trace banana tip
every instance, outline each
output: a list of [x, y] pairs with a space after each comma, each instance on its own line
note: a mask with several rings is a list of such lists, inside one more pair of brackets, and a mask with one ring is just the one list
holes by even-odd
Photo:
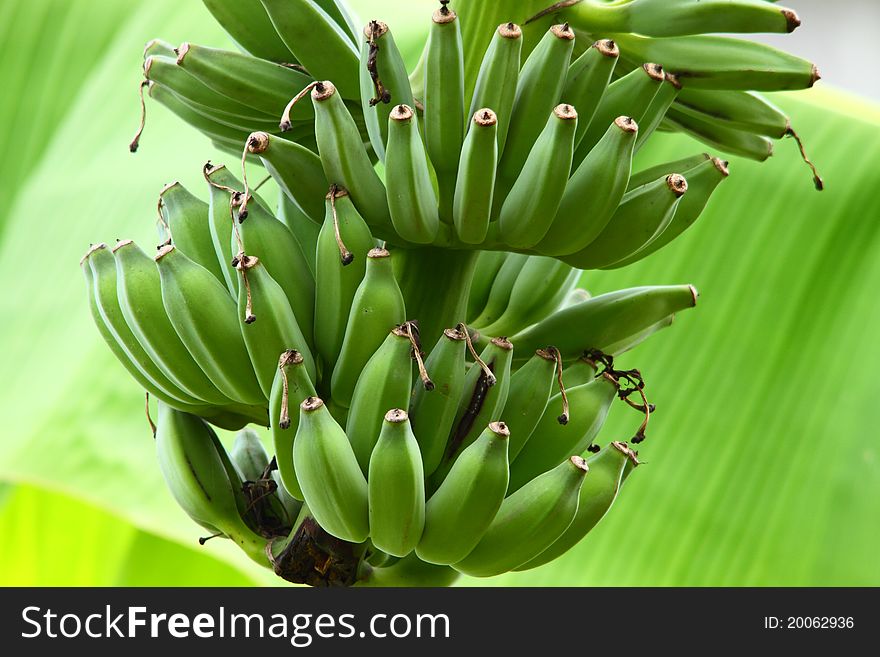
[[499, 437], [508, 438], [510, 435], [510, 431], [508, 427], [505, 422], [501, 421], [497, 421], [495, 422], [491, 422], [488, 426], [489, 430]]
[[801, 25], [801, 21], [798, 15], [794, 10], [788, 9], [782, 9], [781, 12], [786, 21], [787, 28], [787, 32], [791, 33]]
[[698, 301], [699, 293], [697, 289], [694, 285], [690, 284], [687, 286], [692, 296], [693, 304], [691, 305], [696, 306]]
[[80, 261], [81, 265], [86, 262], [91, 255], [97, 251], [108, 248], [105, 243], [101, 242], [102, 243], [92, 244], [87, 251], [83, 256]]
[[119, 250], [124, 247], [130, 245], [134, 243], [132, 239], [121, 239], [123, 240], [118, 240], [114, 247], [110, 250], [115, 254]]
[[314, 396], [310, 396], [303, 401], [300, 406], [303, 411], [308, 412], [312, 412], [318, 410], [324, 406], [324, 402], [318, 397]]
[[588, 473], [589, 469], [588, 465], [585, 459], [578, 455], [570, 456], [570, 461], [573, 465], [584, 473]]
[[497, 30], [498, 34], [503, 38], [510, 39], [517, 39], [522, 37], [522, 31], [519, 25], [512, 22], [500, 24]]
[[405, 410], [398, 408], [388, 410], [384, 417], [385, 421], [391, 423], [400, 423], [404, 422], [408, 420], [408, 414]]
[[267, 133], [260, 131], [249, 134], [247, 141], [247, 151], [252, 154], [260, 154], [266, 151], [269, 146], [270, 138]]
[[175, 250], [175, 246], [172, 244], [165, 244], [159, 248], [154, 258], [155, 262], [160, 262], [164, 257]]

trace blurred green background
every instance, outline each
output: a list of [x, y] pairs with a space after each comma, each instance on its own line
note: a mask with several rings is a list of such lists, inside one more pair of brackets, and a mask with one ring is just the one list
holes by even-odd
[[[464, 585], [784, 585], [789, 586], [880, 585], [880, 448], [876, 423], [880, 385], [875, 369], [880, 363], [880, 169], [880, 109], [822, 84], [818, 90], [773, 98], [788, 111], [827, 181], [827, 191], [818, 195], [792, 141], [780, 142], [775, 157], [763, 165], [734, 159], [731, 173], [699, 223], [667, 250], [623, 271], [588, 274], [584, 284], [595, 293], [636, 284], [694, 283], [702, 292], [701, 305], [624, 359], [623, 365], [641, 367], [658, 410], [642, 454], [646, 463], [629, 481], [613, 512], [576, 549], [543, 569], [486, 580], [463, 580]], [[0, 328], [3, 380], [0, 409], [0, 585], [243, 585], [276, 583], [221, 540], [198, 547], [199, 529], [175, 506], [161, 479], [143, 412], [143, 395], [105, 347], [90, 319], [77, 263], [90, 242], [129, 238], [149, 243], [154, 237], [156, 195], [165, 183], [176, 180], [201, 191], [201, 164], [227, 159], [157, 104], [149, 105], [146, 134], [136, 157], [126, 149], [138, 121], [140, 46], [152, 37], [217, 45], [229, 44], [197, 0], [15, 0], [0, 4], [0, 76], [5, 94], [0, 111], [0, 276], [6, 313]], [[416, 55], [434, 2], [351, 1], [362, 18], [379, 16], [392, 24], [403, 50]], [[685, 138], [663, 135], [640, 157], [644, 165], [701, 151], [703, 147]], [[637, 419], [620, 407], [601, 439], [628, 438]]]

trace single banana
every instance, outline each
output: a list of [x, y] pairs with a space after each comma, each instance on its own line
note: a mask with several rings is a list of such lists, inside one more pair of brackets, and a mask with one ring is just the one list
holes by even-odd
[[688, 89], [683, 89], [676, 100], [675, 107], [678, 113], [694, 116], [706, 120], [719, 122], [732, 128], [780, 139], [791, 132], [791, 125], [788, 116], [778, 107], [759, 94], [746, 91], [735, 91]]
[[424, 472], [418, 444], [412, 430], [406, 411], [397, 408], [387, 411], [370, 458], [368, 482], [370, 538], [373, 544], [381, 550], [395, 557], [404, 557], [414, 550], [422, 535], [425, 522], [425, 493]]
[[177, 248], [195, 262], [206, 268], [223, 284], [224, 280], [220, 263], [216, 257], [211, 240], [209, 205], [193, 195], [177, 181], [165, 187], [160, 194], [159, 199], [172, 241]]
[[390, 408], [399, 408], [408, 404], [412, 383], [411, 342], [409, 336], [409, 325], [394, 327], [360, 372], [352, 395], [350, 408], [346, 424], [348, 437], [357, 460], [363, 472], [367, 475], [371, 455], [381, 432], [383, 415]]
[[569, 66], [561, 96], [561, 102], [572, 105], [577, 109], [579, 117], [575, 140], [575, 144], [579, 143], [587, 129], [591, 124], [611, 79], [619, 58], [619, 49], [613, 40], [604, 39], [595, 42]]
[[563, 257], [564, 261], [580, 269], [594, 269], [605, 268], [638, 253], [663, 233], [672, 220], [680, 201], [688, 189], [688, 184], [684, 177], [678, 174], [671, 174], [627, 193], [604, 229], [587, 247], [569, 256]]
[[654, 181], [666, 175], [671, 171], [681, 171], [682, 175], [686, 175], [696, 167], [711, 159], [712, 156], [707, 153], [701, 153], [694, 155], [670, 162], [666, 162], [634, 172], [632, 174], [627, 185], [627, 192], [636, 188]]
[[497, 116], [497, 150], [499, 155], [504, 149], [518, 84], [522, 45], [522, 32], [519, 26], [512, 23], [500, 24], [495, 32], [482, 60], [476, 82], [470, 107], [469, 115], [475, 116], [480, 108], [492, 108]]
[[772, 141], [766, 137], [749, 131], [738, 129], [708, 117], [685, 113], [672, 106], [666, 118], [666, 122], [675, 129], [689, 134], [705, 144], [724, 152], [758, 161], [764, 161], [773, 155], [774, 147]]
[[557, 353], [554, 348], [538, 349], [531, 358], [511, 376], [510, 389], [501, 415], [509, 428], [511, 437], [509, 443], [508, 458], [512, 464], [525, 445], [540, 420], [544, 415], [550, 399], [557, 372]]
[[572, 456], [553, 469], [537, 477], [504, 500], [496, 516], [475, 548], [462, 560], [452, 565], [455, 569], [471, 576], [486, 577], [500, 574], [511, 570], [536, 557], [558, 539], [572, 522], [577, 510], [579, 492], [588, 471], [587, 463], [580, 456]]
[[596, 378], [598, 370], [597, 362], [586, 352], [573, 363], [563, 368], [563, 378], [565, 383], [568, 388], [573, 388], [592, 381]]
[[293, 446], [300, 419], [298, 407], [306, 398], [316, 396], [314, 385], [305, 368], [303, 355], [294, 350], [285, 350], [279, 358], [269, 402], [269, 418], [279, 476], [285, 489], [297, 500], [304, 499], [298, 480], [293, 460]]
[[238, 45], [254, 56], [278, 62], [294, 62], [295, 58], [278, 34], [259, 0], [201, 0], [215, 19]]
[[313, 277], [316, 277], [316, 252], [318, 236], [322, 224], [315, 222], [307, 215], [285, 194], [280, 194], [275, 214], [279, 221], [283, 223], [293, 235], [299, 247], [302, 258], [306, 263]]
[[324, 362], [330, 364], [335, 363], [341, 349], [350, 310], [357, 289], [364, 277], [368, 260], [367, 253], [373, 248], [373, 239], [368, 226], [358, 212], [345, 189], [334, 187], [326, 196], [324, 221], [319, 233], [316, 248], [315, 346]]
[[[598, 143], [590, 151], [577, 167], [567, 184], [555, 216], [545, 236], [534, 248], [538, 251], [549, 255], [560, 256], [575, 253], [586, 247], [601, 233], [611, 219], [625, 193], [631, 170], [633, 154], [638, 132], [638, 124], [629, 117], [621, 116], [614, 120]], [[597, 188], [603, 190], [601, 194], [596, 193]]]
[[531, 257], [523, 254], [510, 253], [503, 261], [497, 273], [493, 278], [486, 302], [481, 312], [471, 323], [475, 328], [492, 324], [504, 313], [510, 300], [510, 296], [519, 274]]
[[335, 403], [347, 408], [350, 404], [355, 385], [362, 370], [372, 355], [383, 342], [391, 329], [405, 321], [405, 310], [403, 298], [393, 272], [391, 253], [384, 249], [372, 249], [367, 255], [366, 272], [352, 300], [341, 349], [332, 373], [331, 386], [331, 396]]
[[242, 489], [248, 502], [248, 515], [256, 527], [257, 533], [266, 538], [271, 538], [288, 535], [297, 516], [289, 514], [278, 493], [278, 485], [272, 475], [275, 469], [257, 433], [253, 429], [245, 428], [236, 434], [229, 456], [238, 474]]
[[226, 150], [241, 151], [239, 146], [246, 135], [246, 131], [226, 125], [187, 104], [185, 100], [166, 87], [156, 83], [150, 83], [149, 88], [150, 97], [166, 107], [184, 121], [207, 136]]
[[458, 238], [463, 242], [470, 244], [479, 244], [483, 242], [488, 231], [492, 210], [498, 151], [497, 135], [498, 127], [497, 115], [491, 109], [483, 108], [474, 113], [471, 127], [466, 136], [461, 151], [453, 202], [453, 221]]
[[472, 282], [469, 290], [468, 303], [466, 314], [468, 323], [477, 318], [486, 306], [493, 283], [501, 268], [508, 256], [508, 252], [502, 251], [481, 251], [478, 255]]
[[442, 484], [426, 503], [424, 530], [415, 552], [423, 561], [444, 565], [458, 562], [469, 554], [479, 542], [501, 507], [508, 486], [508, 447], [510, 432], [504, 422], [492, 422], [483, 430], [477, 440], [462, 452]]
[[635, 148], [637, 152], [661, 124], [682, 90], [682, 85], [672, 73], [664, 72], [665, 82], [660, 87], [650, 104], [641, 117]]
[[501, 208], [498, 221], [501, 239], [508, 245], [518, 248], [529, 248], [535, 246], [545, 235], [550, 227], [560, 203], [570, 174], [578, 115], [573, 106], [562, 104], [555, 107], [542, 132], [538, 137], [521, 171]]
[[344, 430], [332, 417], [321, 399], [309, 396], [300, 406], [300, 418], [293, 449], [295, 469], [307, 505], [314, 517], [323, 529], [340, 539], [356, 543], [365, 541], [369, 533], [368, 486]]
[[551, 398], [547, 407], [524, 446], [510, 466], [510, 492], [516, 491], [535, 477], [553, 468], [566, 454], [584, 452], [601, 429], [619, 389], [618, 381], [610, 374], [604, 374], [594, 380], [566, 391], [569, 409], [569, 420], [562, 425], [558, 420], [558, 410], [562, 403], [562, 392], [558, 393]]
[[235, 193], [243, 191], [239, 182], [224, 165], [212, 165], [209, 161], [202, 170], [209, 189], [209, 205], [210, 219], [209, 228], [216, 259], [220, 263], [223, 280], [230, 295], [237, 298], [238, 276], [232, 265], [233, 251], [232, 241], [235, 218], [233, 205]]
[[437, 196], [433, 188], [424, 145], [420, 136], [414, 111], [407, 105], [398, 105], [390, 112], [385, 166], [386, 170], [387, 199], [392, 223], [397, 234], [404, 240], [417, 244], [430, 244], [438, 233], [439, 221]]

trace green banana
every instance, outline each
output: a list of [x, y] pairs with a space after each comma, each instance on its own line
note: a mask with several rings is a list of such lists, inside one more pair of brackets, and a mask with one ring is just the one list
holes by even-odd
[[503, 203], [498, 220], [501, 239], [508, 245], [518, 248], [530, 248], [537, 244], [548, 231], [561, 201], [569, 176], [572, 160], [575, 134], [578, 118], [577, 111], [570, 105], [562, 104], [555, 107], [543, 130], [537, 139], [520, 173]]
[[315, 223], [319, 223], [323, 214], [322, 198], [328, 187], [327, 179], [324, 173], [320, 159], [314, 152], [299, 144], [265, 132], [254, 132], [249, 135], [247, 142], [247, 149], [250, 154], [258, 155], [263, 165], [288, 198]]
[[295, 58], [273, 27], [272, 23], [259, 0], [201, 0], [215, 19], [238, 45], [254, 56], [278, 62], [294, 62]]
[[766, 137], [748, 131], [736, 129], [728, 125], [709, 118], [682, 112], [673, 107], [669, 112], [666, 118], [667, 123], [677, 129], [686, 132], [706, 144], [730, 154], [747, 158], [758, 161], [764, 161], [773, 154], [773, 142]]
[[784, 112], [761, 95], [746, 91], [734, 91], [691, 89], [683, 89], [676, 100], [675, 108], [679, 114], [691, 115], [697, 118], [720, 123], [729, 127], [779, 139], [789, 134], [791, 127], [789, 119]]
[[248, 515], [256, 526], [257, 532], [267, 538], [287, 536], [297, 515], [290, 516], [278, 493], [278, 485], [273, 476], [275, 464], [270, 463], [270, 459], [257, 433], [253, 429], [246, 428], [237, 433], [229, 456], [238, 474], [238, 478], [242, 483], [241, 487], [248, 501]]
[[636, 152], [640, 149], [645, 142], [662, 123], [673, 104], [677, 99], [682, 89], [682, 85], [672, 73], [664, 72], [665, 82], [660, 87], [650, 104], [641, 117], [636, 144]]
[[411, 424], [419, 444], [425, 475], [431, 475], [441, 462], [457, 411], [465, 379], [465, 357], [466, 339], [465, 332], [459, 328], [447, 328], [443, 333], [425, 361], [425, 368], [430, 374], [435, 387], [428, 391], [420, 381], [413, 386], [409, 411]]
[[583, 385], [566, 390], [569, 409], [569, 421], [563, 424], [558, 421], [558, 408], [563, 399], [561, 391], [551, 398], [547, 407], [516, 459], [511, 461], [509, 491], [515, 491], [540, 474], [549, 470], [568, 454], [584, 452], [601, 429], [619, 389], [619, 383], [612, 375], [606, 373]]
[[373, 567], [365, 562], [361, 562], [362, 569], [354, 586], [363, 587], [440, 587], [451, 586], [461, 575], [450, 567], [428, 564], [417, 558], [414, 554], [410, 555], [387, 566]]
[[559, 309], [562, 309], [590, 299], [592, 296], [589, 291], [583, 288], [574, 287], [565, 297], [559, 307]]
[[713, 157], [707, 153], [702, 153], [683, 158], [675, 161], [663, 163], [637, 171], [632, 173], [627, 186], [627, 192], [652, 182], [668, 174], [672, 171], [680, 171], [684, 175], [688, 174], [691, 170], [709, 160]]
[[569, 256], [563, 257], [564, 261], [580, 269], [595, 269], [604, 268], [639, 252], [660, 235], [672, 221], [677, 208], [689, 185], [683, 176], [673, 173], [627, 193], [604, 229], [587, 247]]
[[672, 286], [649, 286], [624, 289], [598, 296], [556, 312], [534, 325], [520, 332], [511, 338], [523, 353], [532, 353], [543, 345], [552, 344], [558, 348], [563, 359], [576, 358], [586, 349], [598, 349], [608, 353], [607, 345], [616, 343], [628, 336], [636, 335], [677, 312], [697, 305], [697, 290], [691, 285]]
[[242, 189], [240, 183], [228, 170], [224, 165], [213, 165], [209, 162], [204, 166], [203, 175], [209, 187], [209, 207], [210, 219], [209, 228], [216, 259], [220, 263], [223, 280], [230, 295], [237, 297], [238, 276], [232, 265], [233, 251], [232, 241], [235, 218], [233, 205]]
[[165, 187], [159, 195], [160, 202], [172, 241], [177, 248], [188, 257], [208, 270], [223, 284], [224, 280], [220, 263], [217, 259], [211, 240], [209, 205], [188, 192], [178, 181]]
[[308, 375], [312, 380], [316, 380], [316, 366], [307, 342], [299, 326], [295, 315], [281, 286], [272, 278], [259, 258], [240, 253], [234, 261], [241, 278], [238, 297], [238, 317], [247, 350], [263, 394], [269, 400], [277, 367], [278, 354], [287, 349], [294, 348], [302, 355]]
[[572, 105], [577, 109], [579, 117], [575, 140], [576, 145], [580, 142], [587, 129], [591, 124], [613, 75], [619, 56], [619, 49], [614, 41], [604, 39], [595, 42], [569, 66], [561, 96], [561, 101]]
[[318, 236], [316, 251], [315, 345], [325, 363], [335, 363], [341, 349], [352, 301], [366, 271], [367, 254], [373, 246], [373, 239], [368, 227], [354, 206], [346, 190], [334, 186], [326, 196], [325, 218]]
[[453, 221], [458, 238], [463, 242], [470, 244], [479, 244], [483, 242], [487, 234], [491, 217], [498, 152], [498, 122], [496, 114], [490, 108], [478, 109], [474, 114], [471, 127], [466, 136], [461, 151], [453, 202]]
[[405, 310], [403, 298], [393, 273], [391, 253], [384, 249], [372, 249], [367, 255], [366, 272], [353, 297], [342, 345], [332, 373], [331, 386], [332, 399], [337, 404], [348, 407], [359, 375], [370, 358], [385, 339], [389, 330], [405, 321]]
[[412, 387], [412, 367], [410, 354], [412, 345], [409, 335], [410, 325], [396, 327], [390, 331], [384, 341], [366, 363], [359, 375], [352, 395], [349, 413], [346, 424], [348, 437], [357, 460], [364, 474], [368, 472], [371, 455], [381, 432], [383, 416], [388, 409], [407, 405]]
[[510, 432], [504, 422], [493, 422], [483, 430], [477, 440], [464, 450], [455, 463], [444, 481], [428, 500], [425, 511], [424, 531], [415, 549], [419, 558], [430, 563], [446, 565], [460, 561], [472, 552], [492, 522], [503, 502], [508, 484], [508, 447]]
[[306, 262], [312, 276], [316, 276], [316, 252], [318, 235], [320, 231], [321, 224], [315, 222], [308, 216], [290, 199], [284, 194], [280, 194], [275, 213], [277, 218], [288, 228], [298, 244], [302, 259]]
[[359, 97], [358, 67], [358, 52], [350, 32], [340, 25], [314, 0], [260, 0], [278, 34], [300, 63], [317, 79], [332, 79], [346, 98], [355, 99]]
[[172, 245], [161, 247], [155, 257], [160, 274], [163, 304], [167, 314], [179, 337], [200, 367], [223, 394], [234, 400], [249, 404], [265, 404], [266, 400], [254, 373], [236, 317], [236, 305], [223, 286], [208, 271], [185, 256]]
[[370, 537], [372, 543], [381, 550], [395, 557], [404, 557], [413, 551], [421, 538], [425, 522], [425, 495], [424, 472], [418, 444], [412, 430], [406, 411], [397, 408], [387, 411], [369, 461], [368, 485]]
[[431, 176], [423, 142], [419, 134], [414, 111], [407, 105], [398, 105], [390, 112], [385, 166], [388, 208], [395, 231], [404, 240], [418, 244], [430, 244], [439, 231], [439, 221], [437, 197], [431, 182]]
[[509, 460], [512, 464], [524, 446], [547, 409], [557, 372], [557, 352], [554, 348], [538, 349], [531, 358], [511, 376], [510, 389], [501, 415], [511, 432], [508, 455]]
[[470, 287], [466, 315], [469, 322], [480, 314], [486, 306], [493, 283], [509, 254], [504, 251], [481, 251], [477, 257], [473, 279]]
[[314, 0], [314, 2], [330, 16], [338, 26], [342, 28], [352, 41], [355, 44], [357, 40], [359, 22], [353, 13], [353, 9], [343, 0]]
[[495, 32], [482, 60], [477, 78], [469, 111], [469, 116], [475, 116], [480, 108], [491, 108], [497, 116], [497, 151], [499, 155], [504, 150], [518, 84], [522, 44], [522, 32], [519, 26], [512, 23], [500, 24]]
[[560, 256], [575, 253], [586, 247], [601, 233], [611, 219], [625, 193], [631, 170], [632, 162], [639, 127], [633, 119], [622, 116], [616, 118], [608, 128], [605, 134], [577, 167], [567, 184], [555, 216], [545, 236], [534, 248], [538, 251], [549, 255]]
[[529, 256], [522, 254], [511, 253], [504, 260], [492, 282], [485, 305], [477, 318], [472, 321], [473, 326], [484, 326], [492, 324], [501, 317], [509, 302], [511, 293], [519, 274], [529, 260]]
[[342, 540], [358, 543], [365, 541], [369, 533], [368, 486], [343, 428], [333, 419], [322, 400], [316, 397], [309, 397], [300, 404], [300, 418], [293, 449], [295, 470], [307, 505], [316, 520], [324, 530]]
[[472, 576], [485, 577], [501, 574], [528, 562], [545, 550], [562, 535], [574, 518], [578, 504], [578, 495], [588, 469], [586, 462], [580, 456], [573, 456], [553, 469], [537, 477], [504, 500], [496, 516], [475, 548], [462, 560], [452, 565], [456, 570]]
[[626, 463], [630, 462], [631, 449], [624, 443], [615, 441], [605, 446], [601, 451], [587, 459], [590, 474], [585, 480], [580, 492], [578, 508], [572, 523], [556, 541], [542, 553], [530, 561], [514, 569], [518, 571], [530, 570], [554, 560], [579, 543], [610, 509], [620, 490], [622, 474]]
[[188, 105], [182, 98], [165, 86], [152, 82], [149, 85], [149, 93], [150, 97], [165, 106], [180, 118], [190, 125], [203, 133], [211, 139], [221, 145], [227, 150], [240, 151], [240, 145], [247, 132], [221, 123]]
[[563, 368], [563, 378], [568, 388], [573, 388], [592, 381], [596, 378], [598, 370], [598, 365], [591, 355], [585, 352], [573, 363]]
[[658, 237], [645, 247], [632, 256], [623, 259], [613, 264], [610, 268], [614, 269], [629, 265], [650, 255], [668, 244], [680, 235], [697, 220], [706, 206], [712, 194], [717, 187], [729, 174], [728, 163], [716, 158], [711, 158], [692, 168], [686, 172], [688, 183], [688, 193], [680, 200], [672, 221]]
[[299, 422], [298, 405], [307, 398], [316, 396], [314, 385], [305, 368], [303, 355], [294, 350], [285, 350], [279, 358], [269, 401], [269, 422], [279, 474], [284, 487], [296, 500], [303, 500], [303, 494], [299, 484], [293, 460], [293, 445]]

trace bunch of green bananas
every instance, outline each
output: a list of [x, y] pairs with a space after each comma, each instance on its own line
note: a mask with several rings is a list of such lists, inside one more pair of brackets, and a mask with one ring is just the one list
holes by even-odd
[[[651, 411], [639, 371], [616, 369], [613, 358], [639, 344], [697, 301], [690, 284], [631, 288], [594, 297], [576, 286], [582, 270], [619, 268], [655, 253], [694, 223], [727, 173], [727, 163], [705, 153], [633, 172], [633, 156], [655, 130], [682, 128], [730, 152], [747, 153], [737, 145], [780, 136], [791, 130], [782, 112], [746, 90], [808, 87], [817, 79], [813, 65], [749, 42], [687, 34], [748, 26], [781, 31], [797, 23], [793, 13], [756, 0], [560, 2], [525, 24], [494, 23], [493, 11], [524, 11], [530, 4], [460, 2], [463, 18], [441, 1], [420, 64], [409, 74], [387, 24], [373, 20], [360, 31], [342, 0], [203, 0], [245, 53], [151, 41], [145, 51], [145, 84], [153, 97], [242, 161], [241, 180], [222, 165], [205, 165], [208, 203], [174, 182], [159, 194], [160, 246], [153, 257], [129, 240], [92, 246], [82, 261], [93, 318], [110, 349], [159, 406], [154, 432], [161, 470], [178, 504], [212, 535], [232, 539], [253, 559], [290, 581], [319, 585], [447, 585], [461, 573], [484, 577], [546, 564], [580, 541], [607, 511], [639, 459], [625, 442], [595, 443], [614, 400], [620, 398], [644, 416], [631, 441], [641, 442]], [[247, 164], [263, 166], [281, 191], [276, 211], [247, 182]], [[269, 427], [275, 456], [270, 456], [248, 423]], [[210, 425], [240, 431], [229, 453]], [[539, 23], [559, 14], [566, 20], [536, 30]]]

